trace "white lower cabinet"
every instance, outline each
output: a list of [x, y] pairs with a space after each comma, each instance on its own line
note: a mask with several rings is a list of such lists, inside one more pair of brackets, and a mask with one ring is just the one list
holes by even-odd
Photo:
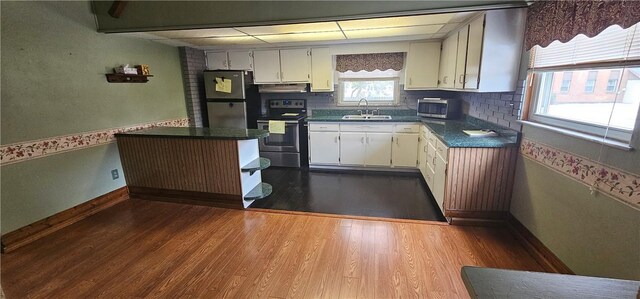
[[430, 187], [433, 195], [440, 209], [444, 212], [445, 185], [447, 163], [437, 154], [435, 156], [435, 167], [433, 170], [433, 183]]
[[426, 139], [423, 132], [422, 131], [419, 138], [418, 151], [418, 167], [423, 177], [427, 176], [426, 175], [427, 166], [426, 155], [426, 149], [427, 145], [426, 143]]
[[340, 147], [339, 132], [324, 132], [326, 131], [315, 132], [311, 131], [309, 134], [309, 153], [310, 163], [315, 164], [325, 164], [336, 165], [340, 163]]
[[392, 160], [393, 166], [398, 167], [416, 167], [418, 163], [418, 154], [419, 134], [409, 133], [396, 133], [393, 138], [392, 153]]
[[340, 135], [341, 146], [340, 149], [340, 161], [342, 165], [364, 165], [365, 163], [366, 141], [367, 133], [347, 132], [341, 132]]
[[391, 145], [392, 133], [367, 133], [366, 140], [365, 161], [365, 165], [370, 166], [391, 166], [391, 154], [392, 150]]
[[391, 139], [393, 135], [390, 133], [368, 133], [346, 132], [340, 132], [340, 139], [341, 146], [340, 153], [340, 164], [347, 166], [391, 166]]

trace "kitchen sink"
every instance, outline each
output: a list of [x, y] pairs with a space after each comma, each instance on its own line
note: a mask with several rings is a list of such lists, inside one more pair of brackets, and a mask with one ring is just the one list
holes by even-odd
[[367, 115], [345, 115], [341, 118], [344, 120], [363, 120], [367, 119]]
[[345, 115], [341, 118], [344, 120], [390, 120], [393, 118], [389, 115]]
[[369, 115], [367, 119], [376, 120], [390, 120], [393, 118], [389, 115], [371, 115], [370, 117]]

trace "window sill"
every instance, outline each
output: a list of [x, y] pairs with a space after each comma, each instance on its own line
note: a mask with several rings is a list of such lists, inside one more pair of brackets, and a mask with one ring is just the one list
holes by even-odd
[[633, 150], [633, 147], [626, 143], [613, 140], [604, 140], [600, 137], [593, 136], [591, 135], [553, 126], [530, 121], [519, 120], [518, 122], [533, 127], [545, 129], [551, 131], [580, 139], [585, 140], [604, 145], [624, 150], [629, 151]]

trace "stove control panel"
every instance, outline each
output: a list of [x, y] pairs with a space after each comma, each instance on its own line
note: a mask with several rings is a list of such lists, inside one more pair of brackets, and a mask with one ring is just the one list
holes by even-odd
[[269, 107], [272, 108], [300, 108], [304, 109], [305, 107], [305, 100], [270, 100], [269, 103]]

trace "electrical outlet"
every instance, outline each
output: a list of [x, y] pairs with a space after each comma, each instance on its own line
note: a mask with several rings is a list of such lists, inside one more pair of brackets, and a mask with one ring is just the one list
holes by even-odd
[[113, 180], [115, 180], [119, 178], [119, 176], [118, 169], [115, 169], [111, 170], [112, 181]]

